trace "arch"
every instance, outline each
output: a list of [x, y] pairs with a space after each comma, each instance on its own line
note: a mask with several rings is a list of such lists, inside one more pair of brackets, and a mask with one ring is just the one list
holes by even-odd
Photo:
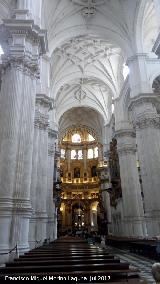
[[85, 125], [78, 124], [80, 125], [73, 125], [66, 128], [67, 129], [60, 130], [59, 137], [60, 142], [65, 136], [66, 136], [68, 132], [72, 132], [71, 133], [75, 131], [75, 129], [79, 131], [79, 130], [82, 131], [82, 129], [88, 130], [87, 131], [88, 133], [92, 135], [95, 139], [95, 140], [99, 141], [99, 136], [97, 132], [93, 129], [92, 128]]
[[158, 93], [160, 93], [160, 71], [159, 74], [153, 81], [152, 86], [153, 92]]
[[[156, 36], [158, 35], [158, 23], [156, 20], [156, 14], [155, 7], [153, 1], [145, 0], [141, 0], [137, 8], [137, 17], [135, 17], [135, 24], [136, 44], [136, 48], [137, 48], [136, 52], [145, 52], [147, 53], [152, 51], [152, 49], [154, 42], [152, 41], [156, 40]], [[150, 49], [148, 41], [150, 40], [150, 44], [152, 44], [152, 46]], [[155, 16], [154, 14], [155, 12]], [[147, 46], [148, 44], [148, 48]]]
[[141, 51], [143, 50], [142, 35], [142, 31], [143, 23], [144, 13], [146, 5], [146, 0], [141, 0], [139, 1], [138, 1], [136, 13], [135, 18], [135, 23], [134, 27], [136, 38], [136, 44], [135, 49], [136, 47], [136, 52]]

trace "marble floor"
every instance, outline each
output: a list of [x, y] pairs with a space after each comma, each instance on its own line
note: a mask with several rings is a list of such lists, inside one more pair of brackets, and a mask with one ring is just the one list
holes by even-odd
[[155, 280], [153, 278], [151, 271], [152, 266], [156, 261], [131, 253], [127, 251], [111, 247], [108, 246], [104, 248], [111, 253], [118, 257], [123, 261], [126, 261], [130, 263], [130, 267], [138, 268], [140, 271], [140, 275], [143, 280], [147, 280], [147, 283], [150, 284], [156, 284]]

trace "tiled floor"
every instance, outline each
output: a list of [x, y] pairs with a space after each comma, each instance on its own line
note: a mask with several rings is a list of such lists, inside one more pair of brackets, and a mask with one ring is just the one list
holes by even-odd
[[109, 250], [109, 252], [114, 254], [115, 256], [119, 257], [122, 261], [126, 261], [130, 263], [131, 265], [132, 266], [138, 268], [140, 271], [140, 275], [143, 280], [147, 280], [147, 283], [150, 284], [156, 284], [156, 283], [152, 276], [151, 269], [152, 266], [155, 261], [139, 256], [128, 252], [128, 251], [118, 249], [116, 248], [108, 247], [105, 249]]

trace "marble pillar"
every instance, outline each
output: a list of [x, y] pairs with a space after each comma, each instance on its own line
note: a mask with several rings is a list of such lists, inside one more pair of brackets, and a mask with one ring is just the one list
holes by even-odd
[[120, 171], [122, 191], [123, 210], [124, 226], [125, 229], [124, 234], [127, 236], [137, 237], [145, 235], [145, 227], [143, 207], [142, 199], [137, 166], [136, 155], [136, 145], [135, 134], [132, 129], [124, 129], [116, 131], [117, 144], [117, 148], [119, 156]]
[[53, 185], [54, 169], [54, 165], [55, 145], [55, 141], [57, 138], [57, 131], [53, 129], [49, 128], [48, 131], [48, 168], [47, 187], [47, 239], [48, 237], [51, 241], [57, 238], [57, 216], [56, 201], [53, 197]]
[[34, 136], [34, 149], [32, 163], [32, 176], [31, 191], [31, 195], [32, 199], [31, 200], [33, 211], [32, 217], [30, 221], [30, 235], [29, 233], [30, 241], [30, 245], [32, 246], [36, 244], [36, 242], [43, 242], [47, 235], [47, 223], [48, 219], [47, 214], [47, 208], [48, 186], [48, 158], [47, 160], [48, 154], [48, 135], [49, 117], [48, 113], [52, 106], [51, 99], [45, 95], [41, 94], [37, 94], [36, 99], [35, 127]]
[[130, 71], [129, 75], [130, 93], [130, 97], [134, 97], [140, 94], [140, 93], [144, 93], [151, 92], [152, 90], [149, 80], [147, 67], [147, 61], [148, 57], [146, 53], [138, 53], [127, 59], [127, 64], [129, 68]]
[[142, 94], [137, 97], [131, 100], [129, 108], [132, 113], [132, 117], [134, 125], [136, 129], [136, 138], [138, 150], [139, 161], [141, 170], [141, 174], [143, 187], [145, 210], [145, 215], [147, 227], [148, 235], [151, 236], [160, 235], [160, 211], [159, 200], [160, 170], [160, 117], [157, 113], [155, 105], [157, 100], [156, 95], [152, 94]]
[[0, 172], [0, 252], [6, 252], [18, 244], [20, 253], [28, 250], [28, 241], [29, 219], [31, 215], [30, 190], [32, 163], [33, 137], [34, 125], [35, 102], [36, 82], [39, 75], [39, 51], [42, 54], [46, 52], [46, 33], [35, 26], [33, 21], [13, 18], [4, 20], [1, 32], [1, 43], [4, 53], [2, 57], [1, 70], [2, 70], [1, 77], [0, 110], [0, 162], [1, 160]]

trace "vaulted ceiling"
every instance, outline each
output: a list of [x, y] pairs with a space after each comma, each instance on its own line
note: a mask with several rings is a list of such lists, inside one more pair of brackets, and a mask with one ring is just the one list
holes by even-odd
[[[152, 0], [113, 0], [44, 0], [42, 6], [43, 20], [43, 24], [48, 31], [50, 63], [51, 94], [54, 98], [57, 112], [57, 122], [64, 113], [68, 113], [69, 109], [79, 107], [88, 107], [100, 113], [105, 124], [111, 119], [111, 106], [114, 99], [118, 97], [124, 82], [123, 73], [123, 67], [127, 57], [137, 52], [139, 47], [142, 53], [144, 47], [148, 51], [151, 47], [151, 41], [153, 43], [156, 34], [155, 21], [155, 10]], [[146, 28], [147, 24], [147, 19], [150, 25]]]

